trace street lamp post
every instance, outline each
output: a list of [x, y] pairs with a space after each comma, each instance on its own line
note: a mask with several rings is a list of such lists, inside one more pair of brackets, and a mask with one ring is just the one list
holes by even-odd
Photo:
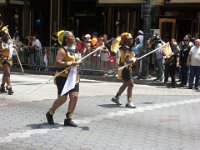
[[[148, 38], [151, 34], [151, 0], [144, 0], [143, 10], [142, 14], [143, 12], [143, 19], [144, 25], [143, 23], [144, 38], [143, 51], [145, 55], [148, 51], [148, 48], [146, 43], [147, 43]], [[147, 77], [149, 74], [149, 56], [145, 57], [144, 57], [142, 61], [142, 78], [147, 78]]]

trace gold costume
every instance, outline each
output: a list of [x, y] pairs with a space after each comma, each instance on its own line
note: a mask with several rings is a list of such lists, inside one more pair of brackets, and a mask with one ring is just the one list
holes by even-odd
[[[122, 50], [121, 52], [120, 59], [120, 64], [119, 68], [124, 65], [125, 65], [127, 56], [127, 53], [126, 52]], [[129, 59], [133, 59], [131, 58], [135, 57], [135, 53], [133, 51], [129, 51]], [[122, 79], [122, 70], [124, 69], [118, 69], [118, 79]], [[132, 68], [132, 64], [130, 64], [127, 66], [130, 71]]]
[[7, 64], [12, 65], [12, 61], [9, 57], [10, 52], [9, 49], [9, 45], [3, 42], [1, 42], [0, 46], [1, 44], [1, 48], [0, 49], [1, 49], [0, 58], [0, 66], [1, 66], [5, 63], [9, 63]]
[[[64, 48], [66, 52], [66, 55], [63, 61], [66, 62], [73, 62], [77, 61], [76, 55], [74, 56], [69, 53], [71, 52], [69, 52]], [[68, 65], [67, 68], [70, 68], [68, 69], [64, 72], [60, 74], [59, 73], [59, 71], [56, 71], [55, 75], [59, 74], [57, 77], [67, 77], [71, 69], [70, 65], [69, 67]], [[78, 73], [77, 76], [76, 83], [79, 83], [80, 79], [80, 77]]]

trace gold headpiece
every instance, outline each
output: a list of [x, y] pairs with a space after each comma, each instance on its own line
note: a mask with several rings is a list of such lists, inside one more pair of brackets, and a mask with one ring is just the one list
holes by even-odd
[[0, 32], [3, 32], [8, 33], [8, 25], [4, 26], [0, 29]]
[[0, 27], [1, 29], [3, 25], [3, 21], [0, 21]]
[[57, 34], [57, 38], [60, 45], [62, 45], [63, 41], [64, 32], [66, 31], [62, 30], [60, 31], [58, 31]]

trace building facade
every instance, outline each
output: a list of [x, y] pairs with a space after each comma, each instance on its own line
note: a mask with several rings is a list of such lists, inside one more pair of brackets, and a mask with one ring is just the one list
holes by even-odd
[[[32, 0], [0, 0], [0, 19], [4, 24], [8, 24], [11, 36], [17, 29], [22, 36], [26, 36], [34, 34], [38, 35], [45, 45], [51, 45], [51, 38], [52, 34], [62, 29], [71, 30], [79, 37], [84, 34], [93, 32], [106, 33], [113, 37], [125, 31], [130, 32], [135, 35], [139, 29], [143, 29], [144, 23], [144, 0], [72, 0], [44, 0], [40, 1]], [[151, 0], [151, 24], [152, 32], [158, 32], [165, 41], [167, 41], [172, 38], [176, 38], [179, 42], [185, 34], [190, 34], [194, 36], [199, 36], [200, 30], [200, 4], [199, 0], [190, 0], [189, 2], [186, 0], [172, 0], [169, 2], [164, 4], [161, 0]]]
[[[170, 0], [166, 3], [161, 0], [151, 0], [151, 25], [152, 31], [159, 32], [161, 36], [165, 41], [169, 41], [171, 38], [175, 38], [179, 41], [182, 40], [183, 36], [187, 34], [190, 34], [196, 37], [199, 37], [200, 27], [200, 0], [189, 0], [191, 1], [183, 0]], [[143, 29], [143, 23], [144, 15], [143, 17], [144, 7], [144, 0], [122, 0], [124, 1], [116, 0], [98, 0], [97, 6], [102, 7], [106, 7], [105, 10], [107, 15], [106, 16], [105, 31], [115, 33], [116, 35], [124, 31], [130, 32], [134, 34], [139, 29]]]

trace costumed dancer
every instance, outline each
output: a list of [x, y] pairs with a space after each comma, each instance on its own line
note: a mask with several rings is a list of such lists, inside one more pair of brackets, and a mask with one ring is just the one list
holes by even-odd
[[[3, 74], [2, 83], [0, 88], [0, 92], [3, 93], [9, 92], [7, 93], [10, 95], [11, 95], [15, 92], [12, 89], [10, 78], [10, 69], [13, 63], [12, 60], [12, 56], [15, 51], [14, 49], [17, 49], [17, 46], [12, 44], [13, 43], [9, 43], [9, 40], [11, 40], [9, 34], [7, 33], [2, 29], [1, 28], [0, 35], [1, 38], [0, 43], [0, 66], [2, 66], [3, 70]], [[6, 28], [8, 27], [4, 27], [2, 28]]]
[[[59, 43], [63, 46], [58, 49], [56, 59], [57, 73], [67, 68], [72, 68], [70, 69], [69, 69], [65, 72], [56, 76], [55, 81], [56, 86], [57, 84], [58, 96], [57, 98], [46, 114], [47, 120], [49, 124], [54, 124], [53, 116], [56, 110], [67, 101], [67, 97], [69, 94], [69, 99], [68, 110], [66, 114], [66, 118], [64, 120], [64, 126], [78, 127], [77, 126], [77, 124], [72, 121], [72, 116], [76, 106], [78, 100], [79, 92], [79, 83], [80, 79], [78, 73], [74, 75], [76, 75], [76, 79], [75, 88], [74, 86], [66, 92], [65, 91], [63, 95], [63, 91], [65, 86], [65, 82], [69, 84], [72, 84], [69, 79], [70, 77], [70, 73], [73, 68], [69, 67], [72, 66], [76, 67], [82, 63], [83, 62], [77, 62], [77, 56], [76, 58], [78, 52], [75, 43], [75, 38], [72, 32], [68, 31], [62, 31], [58, 32], [58, 39]], [[69, 81], [68, 83], [67, 80]]]
[[[127, 91], [127, 102], [125, 106], [128, 108], [135, 108], [137, 107], [133, 104], [132, 95], [132, 91], [134, 84], [131, 75], [132, 64], [130, 63], [135, 63], [137, 59], [136, 57], [135, 59], [135, 55], [134, 53], [131, 49], [130, 45], [130, 41], [132, 41], [132, 37], [130, 33], [127, 33], [127, 34], [120, 38], [123, 40], [123, 44], [121, 50], [120, 61], [119, 66], [124, 66], [126, 64], [130, 64], [123, 68], [122, 73], [123, 84], [121, 86], [116, 94], [111, 100], [113, 102], [118, 105], [121, 105], [120, 101], [119, 103], [119, 98], [126, 88], [128, 88]], [[118, 73], [118, 79], [120, 75]], [[125, 36], [125, 38], [123, 37]]]

